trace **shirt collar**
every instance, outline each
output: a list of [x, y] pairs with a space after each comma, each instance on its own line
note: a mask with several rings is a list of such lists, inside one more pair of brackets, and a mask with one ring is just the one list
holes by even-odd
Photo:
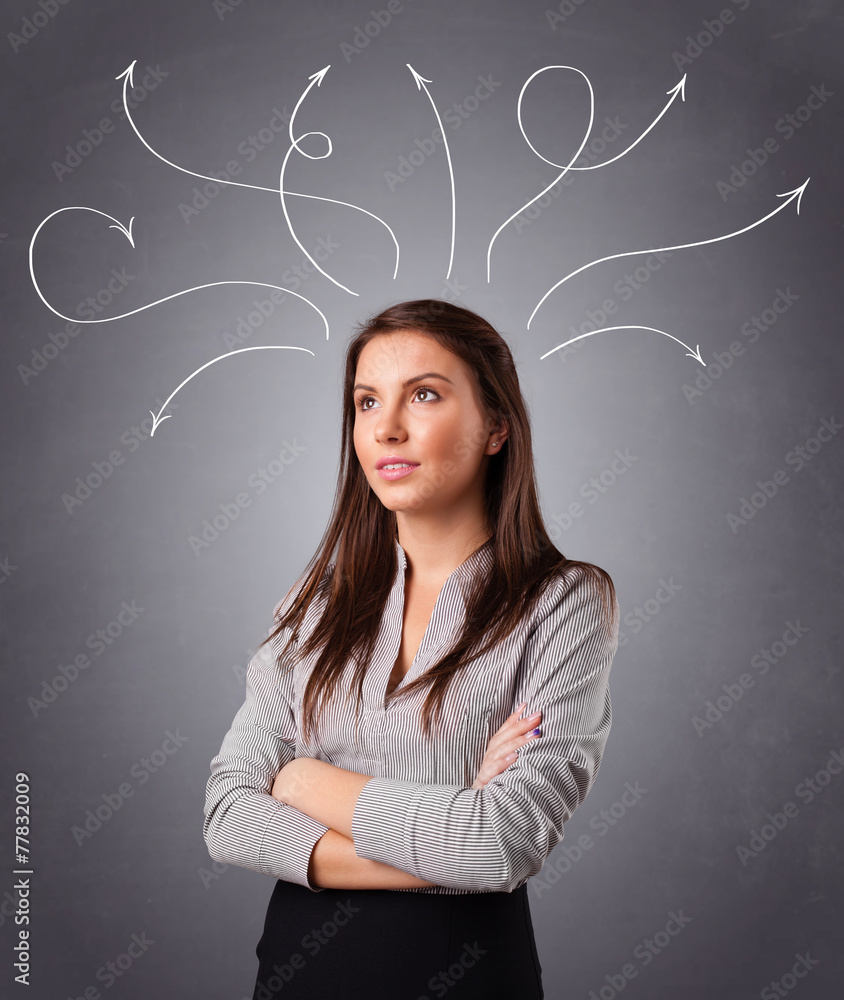
[[[490, 573], [494, 559], [491, 540], [485, 543], [456, 568], [452, 575], [456, 575], [462, 583], [468, 583], [477, 575], [482, 575]], [[407, 566], [406, 554], [396, 535], [395, 544], [399, 576], [403, 577]]]

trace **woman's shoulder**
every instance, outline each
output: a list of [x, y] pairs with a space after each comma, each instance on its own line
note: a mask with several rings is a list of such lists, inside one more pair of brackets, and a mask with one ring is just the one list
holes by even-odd
[[[293, 605], [298, 598], [308, 579], [308, 574], [303, 574], [294, 584], [283, 599], [277, 602], [273, 610], [273, 620], [279, 621]], [[328, 582], [332, 579], [336, 563], [332, 562], [328, 565], [323, 573], [317, 588], [317, 597], [322, 595]]]
[[544, 582], [541, 596], [537, 602], [531, 624], [531, 632], [542, 622], [549, 618], [560, 619], [576, 615], [595, 620], [609, 616], [610, 620], [617, 617], [617, 602], [611, 579], [604, 569], [594, 564], [577, 561], [569, 561], [549, 573]]

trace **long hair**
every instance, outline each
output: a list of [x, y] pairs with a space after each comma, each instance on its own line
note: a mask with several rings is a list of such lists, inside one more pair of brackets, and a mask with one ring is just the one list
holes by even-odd
[[491, 413], [506, 417], [509, 433], [500, 452], [489, 458], [485, 488], [485, 511], [494, 561], [486, 579], [478, 578], [466, 600], [466, 619], [461, 633], [453, 647], [423, 674], [395, 691], [395, 698], [424, 685], [431, 685], [422, 708], [422, 735], [430, 737], [432, 714], [438, 719], [449, 681], [461, 668], [507, 637], [541, 597], [546, 581], [572, 567], [580, 567], [599, 589], [608, 627], [614, 626], [615, 590], [610, 576], [599, 566], [566, 558], [553, 544], [545, 528], [537, 497], [530, 423], [511, 351], [499, 333], [478, 314], [443, 300], [427, 299], [399, 303], [359, 324], [346, 352], [340, 463], [332, 516], [317, 550], [307, 566], [297, 596], [283, 616], [276, 611], [277, 626], [260, 645], [276, 639], [289, 626], [292, 642], [312, 600], [328, 591], [327, 602], [320, 619], [301, 649], [302, 656], [321, 650], [304, 690], [302, 708], [304, 738], [308, 739], [351, 657], [358, 662], [352, 681], [357, 683], [356, 721], [361, 701], [366, 664], [371, 660], [382, 616], [398, 569], [396, 548], [397, 524], [395, 513], [384, 506], [371, 488], [354, 450], [355, 405], [353, 388], [359, 355], [372, 338], [404, 329], [429, 336], [466, 363], [474, 378], [477, 399]]

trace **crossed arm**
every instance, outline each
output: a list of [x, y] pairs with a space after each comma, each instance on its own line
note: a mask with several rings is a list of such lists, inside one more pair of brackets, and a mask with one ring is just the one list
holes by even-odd
[[323, 761], [306, 757], [300, 757], [291, 760], [281, 768], [275, 780], [271, 793], [273, 797], [306, 813], [313, 818], [350, 839], [353, 813], [359, 793], [372, 776], [346, 770]]
[[304, 757], [292, 759], [280, 769], [273, 785], [271, 796], [297, 809], [330, 828], [315, 844], [308, 866], [308, 877], [312, 884], [325, 888], [398, 889], [433, 886], [437, 883], [420, 879], [391, 865], [361, 857], [356, 854], [352, 837], [352, 820], [358, 795], [371, 776], [349, 771], [316, 759]]

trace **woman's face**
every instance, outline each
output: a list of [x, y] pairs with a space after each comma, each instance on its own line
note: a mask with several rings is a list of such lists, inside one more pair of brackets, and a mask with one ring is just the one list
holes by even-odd
[[[433, 339], [415, 330], [403, 330], [376, 336], [361, 350], [354, 380], [355, 421], [353, 439], [357, 457], [372, 488], [385, 507], [398, 513], [434, 515], [446, 519], [473, 519], [483, 515], [483, 485], [489, 456], [499, 454], [507, 432], [494, 432], [497, 421], [479, 407], [468, 365]], [[415, 465], [413, 471], [393, 480], [382, 477], [377, 468], [378, 463], [391, 455]]]

